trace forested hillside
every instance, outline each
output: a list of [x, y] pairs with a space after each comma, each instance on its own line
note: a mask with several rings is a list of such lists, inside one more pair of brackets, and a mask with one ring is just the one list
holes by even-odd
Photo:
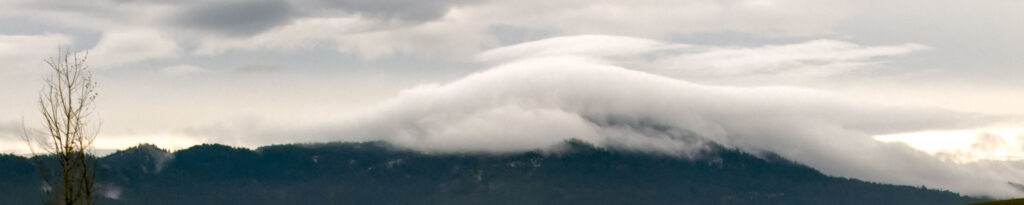
[[[581, 142], [569, 141], [565, 151], [556, 153], [530, 152], [503, 154], [433, 154], [397, 149], [381, 142], [267, 146], [254, 150], [217, 145], [201, 145], [171, 153], [150, 145], [141, 145], [97, 159], [101, 204], [967, 204], [980, 201], [950, 192], [926, 189], [919, 187], [887, 185], [826, 176], [813, 169], [770, 155], [760, 157], [730, 149], [716, 148], [695, 159], [690, 159], [597, 148]], [[45, 200], [44, 183], [28, 158], [4, 154], [0, 159], [0, 197], [10, 204], [39, 204]]]

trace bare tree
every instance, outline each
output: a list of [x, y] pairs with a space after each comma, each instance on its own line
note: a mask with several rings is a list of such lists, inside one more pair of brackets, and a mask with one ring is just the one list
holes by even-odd
[[[74, 54], [68, 48], [59, 48], [58, 55], [45, 60], [53, 72], [45, 80], [45, 87], [40, 91], [39, 102], [40, 110], [45, 120], [44, 125], [47, 130], [45, 139], [40, 142], [43, 149], [58, 160], [61, 167], [61, 180], [59, 184], [50, 180], [52, 178], [43, 173], [45, 179], [50, 184], [61, 187], [55, 190], [59, 191], [54, 202], [70, 205], [84, 204], [88, 205], [93, 204], [94, 184], [94, 178], [89, 158], [92, 150], [92, 144], [99, 127], [98, 120], [92, 120], [96, 95], [94, 81], [86, 63], [87, 55]], [[30, 150], [34, 150], [28, 130], [24, 136], [29, 143]], [[37, 163], [42, 173], [46, 171], [45, 163]]]

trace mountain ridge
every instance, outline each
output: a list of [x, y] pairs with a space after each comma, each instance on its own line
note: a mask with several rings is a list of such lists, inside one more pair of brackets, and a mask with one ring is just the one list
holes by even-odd
[[[140, 145], [96, 159], [101, 202], [105, 204], [207, 204], [236, 203], [257, 204], [327, 204], [340, 203], [373, 204], [659, 204], [672, 203], [717, 204], [962, 204], [981, 202], [985, 199], [962, 196], [952, 192], [908, 186], [888, 185], [825, 175], [811, 168], [768, 153], [755, 155], [732, 149], [713, 147], [696, 158], [675, 157], [597, 147], [578, 140], [569, 140], [559, 152], [534, 151], [496, 154], [468, 153], [426, 153], [400, 148], [384, 142], [297, 144], [263, 146], [253, 150], [214, 144], [198, 145], [171, 153], [152, 145]], [[0, 166], [17, 165], [17, 169], [1, 169], [18, 179], [8, 181], [9, 186], [0, 185], [0, 194], [15, 189], [25, 193], [3, 197], [36, 197], [35, 201], [43, 201], [45, 193], [31, 193], [32, 182], [32, 175], [40, 183], [27, 158], [8, 155], [0, 157]]]

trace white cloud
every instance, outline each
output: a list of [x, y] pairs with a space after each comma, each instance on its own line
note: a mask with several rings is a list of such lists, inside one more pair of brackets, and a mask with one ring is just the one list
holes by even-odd
[[735, 78], [754, 79], [784, 78], [788, 80], [801, 79], [811, 79], [836, 75], [859, 69], [869, 68], [875, 64], [886, 62], [884, 58], [905, 55], [929, 48], [918, 44], [908, 44], [889, 46], [864, 46], [848, 42], [824, 39], [792, 44], [770, 45], [755, 47], [727, 47], [703, 46], [664, 42], [650, 39], [604, 35], [580, 35], [572, 36], [556, 37], [493, 49], [478, 55], [478, 59], [487, 62], [500, 62], [509, 60], [533, 57], [576, 56], [599, 57], [617, 65], [628, 65], [638, 69], [679, 77], [709, 79], [731, 79]]
[[116, 31], [106, 32], [96, 46], [88, 51], [91, 65], [95, 68], [101, 69], [114, 68], [122, 65], [149, 60], [174, 58], [178, 57], [179, 49], [177, 43], [154, 30], [133, 30], [129, 31]]
[[511, 60], [532, 57], [557, 56], [568, 55], [579, 56], [612, 57], [624, 55], [638, 55], [663, 49], [688, 47], [684, 45], [673, 45], [666, 43], [648, 39], [619, 36], [601, 35], [582, 35], [580, 36], [574, 36], [556, 37], [498, 48], [490, 50], [478, 55], [478, 59], [485, 61], [492, 61]]
[[662, 69], [678, 69], [715, 76], [759, 75], [778, 75], [814, 77], [828, 76], [848, 71], [876, 61], [876, 58], [903, 55], [929, 48], [918, 44], [908, 44], [892, 46], [863, 46], [848, 42], [823, 39], [794, 44], [782, 45], [772, 45], [753, 48], [726, 48], [712, 47], [703, 52], [685, 54], [662, 60], [658, 63]]
[[[871, 136], [934, 129], [968, 128], [999, 122], [1002, 118], [923, 108], [885, 106], [854, 100], [815, 90], [785, 87], [740, 88], [703, 85], [619, 67], [586, 57], [560, 55], [544, 57], [531, 56], [495, 67], [446, 84], [429, 84], [404, 91], [398, 96], [332, 130], [341, 139], [383, 139], [413, 148], [434, 151], [508, 151], [547, 148], [569, 138], [578, 138], [598, 145], [658, 153], [685, 155], [703, 148], [707, 141], [752, 152], [769, 151], [816, 168], [828, 174], [892, 183], [938, 187], [969, 194], [1003, 197], [1018, 195], [1018, 191], [1006, 185], [1007, 181], [1024, 182], [1024, 173], [1005, 162], [985, 161], [959, 165], [946, 162], [906, 146], [878, 142]], [[596, 45], [604, 42], [579, 42]]]

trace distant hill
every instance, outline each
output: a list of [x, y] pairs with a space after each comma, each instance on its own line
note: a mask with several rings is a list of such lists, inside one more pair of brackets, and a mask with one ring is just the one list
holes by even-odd
[[[267, 146], [252, 150], [221, 145], [201, 145], [170, 153], [151, 145], [141, 145], [97, 159], [102, 204], [723, 204], [967, 204], [985, 201], [950, 192], [907, 186], [888, 185], [827, 176], [811, 168], [771, 155], [760, 157], [730, 149], [718, 148], [706, 152], [697, 160], [598, 148], [578, 141], [568, 141], [566, 151], [555, 153], [527, 152], [508, 154], [433, 154], [397, 149], [383, 142]], [[12, 155], [0, 155], [0, 197], [4, 204], [40, 204], [45, 198], [42, 181], [29, 159]]]

